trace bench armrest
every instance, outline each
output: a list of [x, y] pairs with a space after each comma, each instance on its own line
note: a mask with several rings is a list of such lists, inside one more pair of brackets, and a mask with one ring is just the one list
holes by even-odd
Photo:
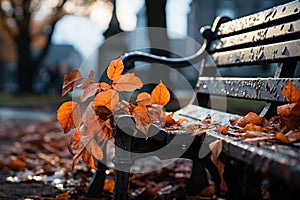
[[205, 57], [205, 49], [203, 45], [195, 54], [182, 58], [168, 58], [163, 56], [159, 56], [139, 51], [135, 51], [123, 54], [122, 56], [122, 60], [125, 67], [125, 72], [129, 70], [134, 68], [134, 62], [140, 61], [150, 63], [157, 63], [161, 64], [166, 65], [173, 68], [180, 68], [190, 66], [198, 62]]

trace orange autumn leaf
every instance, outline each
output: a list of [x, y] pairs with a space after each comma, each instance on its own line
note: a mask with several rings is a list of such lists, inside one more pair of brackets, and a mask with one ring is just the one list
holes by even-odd
[[94, 158], [93, 158], [91, 153], [87, 150], [86, 150], [83, 155], [82, 158], [84, 159], [82, 160], [88, 163], [88, 167], [95, 169], [97, 169], [97, 167], [95, 165]]
[[67, 93], [73, 91], [73, 90], [76, 86], [80, 84], [83, 78], [81, 72], [78, 70], [74, 70], [69, 73], [71, 74], [64, 75], [64, 80], [62, 88], [62, 96], [63, 96]]
[[76, 129], [72, 137], [70, 138], [68, 148], [69, 152], [73, 155], [74, 155], [73, 148], [77, 148], [75, 149], [79, 148], [80, 142], [80, 137], [79, 128], [76, 128]]
[[256, 114], [257, 113], [251, 112], [249, 112], [245, 117], [245, 119], [248, 125], [250, 123], [257, 125], [263, 125], [264, 121], [264, 119]]
[[137, 103], [142, 105], [145, 106], [150, 105], [154, 103], [154, 101], [149, 93], [145, 92], [141, 92], [143, 93], [138, 94], [136, 101]]
[[240, 132], [253, 131], [266, 132], [267, 134], [268, 130], [267, 129], [261, 126], [256, 125], [251, 123], [250, 123], [248, 124], [244, 127], [244, 128], [239, 131]]
[[166, 116], [166, 120], [165, 127], [168, 127], [173, 125], [176, 124], [176, 121], [173, 119], [174, 113], [172, 113]]
[[128, 73], [128, 74], [116, 76], [113, 80], [112, 87], [116, 90], [120, 92], [124, 91], [128, 91], [129, 92], [133, 91], [137, 89], [141, 89], [143, 86], [143, 84], [140, 78], [134, 75], [134, 73]]
[[112, 89], [109, 89], [98, 93], [95, 98], [94, 101], [94, 105], [95, 109], [97, 107], [104, 106], [110, 110], [111, 111], [115, 108], [119, 101], [119, 95], [116, 91]]
[[184, 121], [188, 121], [186, 119], [182, 119], [182, 118], [177, 120], [173, 119], [174, 113], [173, 111], [172, 113], [166, 116], [166, 122], [165, 127], [169, 127], [175, 125], [180, 126]]
[[224, 135], [226, 135], [227, 134], [229, 129], [227, 128], [229, 127], [222, 125], [220, 125], [216, 127], [216, 132], [220, 133]]
[[64, 133], [68, 133], [71, 129], [79, 126], [82, 118], [82, 114], [80, 109], [80, 105], [78, 103], [71, 101], [67, 101], [61, 105], [57, 111], [57, 118], [60, 124], [64, 131]]
[[248, 124], [252, 123], [252, 124], [260, 126], [263, 125], [264, 121], [264, 118], [260, 117], [255, 113], [253, 112], [249, 112], [246, 116], [230, 119], [230, 122], [232, 126], [238, 125], [236, 126], [244, 127]]
[[111, 89], [111, 86], [108, 84], [104, 82], [101, 82], [100, 81], [99, 86], [101, 89], [102, 90], [106, 90]]
[[164, 106], [170, 101], [170, 93], [165, 85], [161, 82], [153, 89], [153, 90], [151, 94], [152, 97], [156, 103], [161, 105]]
[[114, 80], [117, 77], [123, 72], [124, 68], [123, 61], [122, 63], [122, 59], [121, 57], [117, 59], [112, 61], [111, 62], [107, 70], [107, 75], [110, 80]]
[[292, 116], [296, 116], [300, 117], [300, 102], [296, 103], [286, 104], [285, 105], [279, 106], [277, 108], [277, 114], [282, 117], [284, 116], [285, 117]]
[[98, 92], [100, 88], [98, 83], [93, 83], [89, 84], [86, 88], [85, 86], [83, 93], [80, 97], [80, 101], [83, 102], [87, 100], [88, 98], [93, 96]]
[[291, 142], [289, 140], [288, 137], [285, 136], [282, 132], [278, 132], [277, 134], [276, 132], [275, 138], [279, 140], [281, 142], [287, 144]]
[[98, 160], [102, 160], [103, 158], [103, 152], [101, 148], [98, 144], [93, 138], [90, 143], [90, 153]]
[[107, 139], [111, 139], [113, 136], [113, 129], [110, 122], [111, 122], [110, 119], [104, 120], [106, 121], [99, 119], [99, 121], [102, 125], [102, 132], [97, 135], [98, 140], [96, 141], [101, 141], [107, 138]]
[[298, 90], [295, 84], [294, 84], [289, 80], [284, 88], [282, 92], [288, 101], [292, 103], [299, 102], [300, 102], [300, 90]]
[[88, 167], [92, 168], [93, 169], [97, 169], [97, 167], [96, 167], [94, 159], [91, 155], [90, 153], [88, 161], [85, 162], [88, 162]]
[[148, 129], [150, 125], [151, 121], [151, 120], [148, 114], [147, 108], [144, 106], [139, 105], [133, 108], [132, 114], [136, 123], [137, 128], [143, 132], [147, 137], [148, 134]]
[[300, 131], [296, 132], [298, 131], [289, 131], [289, 132], [284, 135], [289, 139], [289, 140], [291, 143], [300, 141]]
[[287, 104], [280, 106], [278, 106], [277, 109], [277, 114], [279, 115], [280, 119], [280, 120], [284, 125], [290, 129], [294, 129], [299, 128], [300, 124], [300, 102], [298, 102], [296, 103]]

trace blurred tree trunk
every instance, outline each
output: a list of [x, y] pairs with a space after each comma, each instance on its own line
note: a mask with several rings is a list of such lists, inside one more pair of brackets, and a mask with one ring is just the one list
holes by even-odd
[[31, 52], [31, 39], [29, 31], [29, 25], [22, 23], [25, 25], [20, 26], [20, 33], [19, 35], [15, 37], [16, 50], [18, 55], [17, 64], [18, 68], [17, 69], [17, 82], [19, 87], [19, 91], [22, 92], [32, 92], [33, 90], [33, 85], [35, 77], [35, 70], [36, 66], [33, 65], [32, 57]]
[[165, 28], [160, 30], [150, 29], [148, 31], [150, 43], [151, 53], [158, 55], [165, 56], [169, 57], [169, 40], [167, 34], [166, 27], [167, 29], [166, 16], [166, 6], [167, 0], [146, 0], [145, 2], [146, 6], [147, 18], [147, 23], [148, 27], [152, 27]]
[[[20, 93], [32, 93], [36, 74], [42, 61], [46, 55], [48, 51], [57, 21], [64, 16], [64, 12], [63, 7], [68, 0], [58, 1], [57, 6], [53, 7], [48, 17], [42, 22], [38, 23], [33, 19], [34, 14], [41, 6], [44, 1], [22, 0], [17, 1], [13, 0], [8, 0], [6, 6], [0, 6], [0, 22], [1, 26], [8, 34], [11, 40], [14, 44], [17, 59], [16, 63], [17, 65], [17, 81]], [[33, 55], [34, 47], [33, 43], [43, 38], [43, 43], [39, 45], [39, 55]], [[2, 0], [0, 0], [0, 4], [4, 4]]]

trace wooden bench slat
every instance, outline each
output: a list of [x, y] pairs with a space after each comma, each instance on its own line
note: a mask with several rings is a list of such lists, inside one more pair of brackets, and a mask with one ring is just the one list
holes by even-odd
[[210, 52], [223, 51], [231, 47], [232, 48], [237, 48], [242, 45], [244, 46], [248, 43], [248, 46], [252, 46], [260, 44], [274, 43], [274, 39], [275, 40], [280, 38], [281, 41], [290, 40], [292, 36], [298, 34], [298, 38], [299, 37], [300, 31], [300, 20], [295, 21], [284, 24], [280, 24], [275, 26], [249, 32], [222, 38], [212, 41], [212, 43], [210, 48]]
[[[259, 147], [253, 144], [244, 142], [236, 138], [225, 136], [211, 131], [206, 133], [206, 137], [211, 137], [211, 140], [222, 140], [222, 152], [227, 155], [238, 160], [248, 164], [248, 165], [252, 166], [263, 174], [267, 174], [270, 176], [274, 176], [286, 182], [291, 187], [296, 188], [300, 188], [300, 182], [298, 181], [300, 178], [300, 156], [298, 153], [297, 155], [288, 153], [278, 153], [282, 147], [279, 145], [273, 145], [264, 141], [265, 145], [260, 145]], [[266, 146], [270, 146], [270, 148], [265, 148]]]
[[249, 28], [253, 29], [256, 27], [262, 26], [266, 24], [270, 24], [273, 22], [277, 21], [282, 20], [285, 18], [290, 18], [292, 17], [297, 18], [298, 15], [299, 17], [300, 11], [300, 2], [298, 1], [294, 1], [287, 4], [274, 7], [270, 9], [237, 19], [221, 24], [217, 31], [217, 36], [226, 35], [238, 32], [244, 32], [248, 31]]
[[300, 55], [300, 38], [295, 40], [291, 40], [289, 41], [272, 44], [258, 46], [235, 50], [214, 53], [212, 56], [216, 65], [219, 67], [247, 65], [282, 62], [287, 59], [291, 60], [295, 59], [299, 59]]
[[181, 118], [185, 118], [189, 120], [191, 119], [198, 120], [196, 119], [201, 120], [205, 119], [208, 115], [210, 115], [212, 119], [212, 121], [216, 121], [221, 124], [225, 125], [229, 125], [229, 119], [239, 117], [239, 115], [225, 112], [220, 111], [207, 108], [201, 107], [194, 105], [191, 104], [175, 112], [174, 118], [177, 119]]
[[220, 96], [236, 97], [257, 100], [275, 101], [282, 102], [287, 102], [282, 92], [283, 89], [287, 83], [288, 80], [297, 85], [300, 85], [300, 80], [296, 78], [243, 78], [221, 77], [214, 77], [216, 78], [208, 77], [199, 77], [199, 81], [197, 87], [197, 92], [202, 93]]

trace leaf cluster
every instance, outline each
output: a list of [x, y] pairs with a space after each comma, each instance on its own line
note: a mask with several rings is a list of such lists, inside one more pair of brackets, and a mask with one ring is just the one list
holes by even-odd
[[84, 102], [91, 99], [83, 113], [80, 104], [74, 101], [69, 101], [62, 104], [57, 111], [57, 118], [64, 132], [69, 133], [72, 129], [73, 135], [70, 140], [69, 148], [71, 152], [76, 149], [76, 153], [73, 160], [73, 167], [79, 162], [80, 158], [87, 162], [90, 167], [95, 168], [94, 159], [101, 160], [103, 157], [102, 147], [107, 140], [112, 138], [115, 130], [115, 116], [123, 114], [130, 115], [134, 118], [136, 124], [136, 128], [142, 132], [147, 138], [149, 126], [153, 123], [159, 124], [162, 128], [166, 125], [179, 124], [182, 122], [173, 120], [172, 115], [167, 115], [162, 108], [170, 101], [170, 93], [166, 86], [161, 82], [155, 87], [151, 93], [143, 92], [139, 94], [134, 102], [128, 102], [122, 99], [122, 92], [132, 92], [143, 87], [142, 80], [133, 73], [129, 73], [123, 74], [124, 66], [120, 57], [110, 63], [107, 69], [107, 76], [110, 80], [110, 83], [93, 81], [94, 72], [90, 71], [89, 76], [84, 78], [79, 70], [74, 70], [64, 76], [64, 81], [62, 91], [62, 97], [76, 88], [81, 88], [83, 92], [80, 97], [80, 101]]
[[286, 98], [289, 103], [282, 105], [277, 107], [277, 112], [278, 116], [274, 116], [268, 120], [263, 117], [261, 117], [254, 113], [250, 111], [246, 116], [238, 117], [240, 118], [231, 119], [231, 125], [241, 127], [240, 131], [240, 136], [246, 139], [246, 141], [252, 141], [266, 140], [272, 142], [288, 144], [296, 142], [300, 140], [300, 90], [297, 89], [296, 85], [289, 81], [288, 81], [282, 92]]

